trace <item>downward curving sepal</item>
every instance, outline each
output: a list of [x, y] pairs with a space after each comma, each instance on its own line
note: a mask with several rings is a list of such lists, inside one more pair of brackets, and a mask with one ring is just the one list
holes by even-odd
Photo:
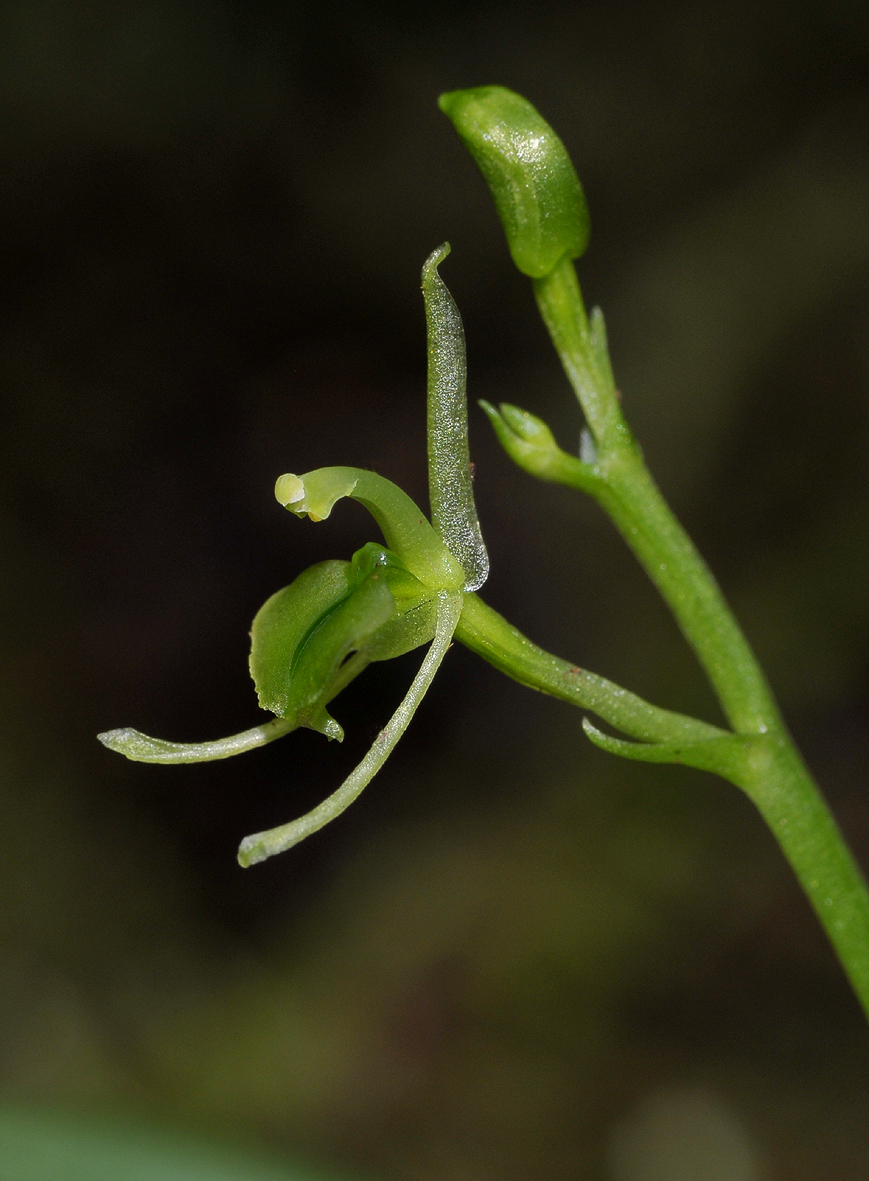
[[442, 591], [437, 595], [436, 628], [433, 641], [407, 694], [364, 758], [342, 785], [315, 809], [290, 823], [246, 837], [241, 843], [238, 854], [239, 865], [246, 868], [292, 847], [324, 826], [346, 809], [359, 795], [383, 765], [413, 717], [451, 643], [462, 610], [464, 595]]

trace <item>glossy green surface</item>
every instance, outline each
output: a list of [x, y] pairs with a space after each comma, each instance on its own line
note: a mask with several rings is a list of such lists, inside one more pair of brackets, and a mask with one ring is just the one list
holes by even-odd
[[490, 189], [507, 237], [511, 253], [518, 270], [535, 279], [547, 275], [562, 257], [576, 258], [586, 250], [590, 229], [588, 212], [582, 188], [565, 146], [550, 126], [524, 97], [502, 86], [489, 86], [448, 92], [440, 97], [439, 104], [478, 165]]

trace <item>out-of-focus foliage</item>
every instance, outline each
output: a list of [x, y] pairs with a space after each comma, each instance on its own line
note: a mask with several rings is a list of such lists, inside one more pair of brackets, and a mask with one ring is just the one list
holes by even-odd
[[[4, 608], [0, 802], [5, 840], [0, 876], [0, 1087], [6, 1097], [218, 1127], [383, 1177], [653, 1181], [680, 1142], [696, 1176], [858, 1181], [865, 1175], [869, 1034], [803, 899], [749, 805], [723, 782], [668, 768], [612, 766], [582, 739], [578, 714], [517, 687], [455, 649], [391, 764], [351, 814], [288, 856], [244, 874], [233, 861], [239, 837], [309, 808], [354, 764], [400, 698], [417, 655], [368, 670], [335, 705], [348, 737], [340, 753], [312, 733], [230, 763], [175, 769], [126, 764], [98, 747], [95, 732], [130, 721], [171, 738], [208, 738], [257, 723], [244, 677], [247, 629], [259, 604], [312, 562], [353, 552], [369, 533], [351, 508], [316, 530], [294, 529], [270, 492], [277, 474], [341, 462], [375, 469], [425, 502], [425, 353], [419, 265], [448, 236], [451, 286], [466, 323], [470, 396], [520, 403], [549, 421], [566, 447], [576, 436], [575, 409], [480, 181], [434, 101], [441, 91], [493, 81], [524, 92], [559, 131], [580, 171], [594, 227], [579, 273], [589, 302], [604, 306], [618, 385], [651, 467], [723, 583], [858, 857], [869, 862], [869, 14], [858, 3], [529, 5], [114, 3], [8, 2], [0, 16], [0, 246], [3, 256], [0, 594]], [[710, 695], [656, 598], [594, 507], [513, 470], [478, 417], [470, 425], [480, 518], [493, 562], [486, 597], [536, 641], [669, 707], [716, 718]]]
[[151, 1181], [158, 1177], [165, 1181], [327, 1181], [323, 1174], [304, 1165], [291, 1166], [219, 1144], [203, 1143], [174, 1129], [161, 1129], [141, 1124], [74, 1117], [49, 1110], [39, 1111], [23, 1106], [0, 1106], [0, 1151], [4, 1181], [131, 1181]]

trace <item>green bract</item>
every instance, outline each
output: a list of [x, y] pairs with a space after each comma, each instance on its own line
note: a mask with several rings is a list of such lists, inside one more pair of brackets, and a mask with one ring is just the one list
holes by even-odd
[[586, 250], [590, 230], [589, 215], [580, 182], [563, 142], [527, 100], [505, 87], [491, 86], [448, 92], [439, 98], [440, 109], [451, 119], [461, 139], [479, 167], [491, 191], [517, 269], [533, 278], [541, 278], [550, 273], [562, 257], [577, 258]]

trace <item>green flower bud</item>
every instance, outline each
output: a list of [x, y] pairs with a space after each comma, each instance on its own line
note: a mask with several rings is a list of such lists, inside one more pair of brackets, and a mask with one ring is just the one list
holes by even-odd
[[570, 460], [558, 445], [546, 423], [531, 413], [509, 404], [502, 403], [499, 410], [482, 399], [479, 404], [489, 419], [504, 449], [517, 465], [530, 474], [545, 479], [553, 479], [553, 472], [560, 470], [565, 458]]
[[479, 167], [491, 191], [517, 268], [528, 276], [539, 279], [549, 274], [563, 257], [577, 258], [585, 251], [589, 236], [589, 215], [580, 182], [562, 141], [525, 98], [503, 87], [493, 86], [448, 92], [439, 98], [440, 109], [452, 120], [458, 134]]

